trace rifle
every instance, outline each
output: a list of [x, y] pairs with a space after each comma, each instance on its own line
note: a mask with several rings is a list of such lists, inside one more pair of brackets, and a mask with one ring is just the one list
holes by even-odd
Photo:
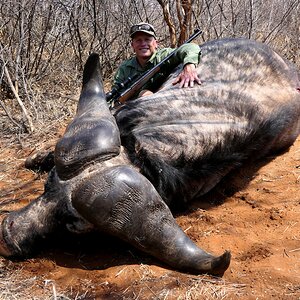
[[[132, 78], [129, 77], [125, 82], [120, 83], [108, 93], [106, 95], [106, 100], [111, 108], [114, 103], [122, 104], [135, 95], [136, 92], [140, 89], [157, 73], [161, 70], [164, 65], [171, 57], [175, 55], [178, 50], [178, 48], [172, 52], [158, 64], [151, 69], [147, 71], [138, 78], [137, 79], [138, 75], [136, 75]], [[194, 32], [183, 44], [189, 43], [202, 33], [202, 30], [196, 29]], [[136, 80], [131, 86], [128, 85], [135, 80]]]

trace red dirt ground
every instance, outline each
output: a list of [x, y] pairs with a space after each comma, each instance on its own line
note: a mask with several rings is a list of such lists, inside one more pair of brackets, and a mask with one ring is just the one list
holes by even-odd
[[[300, 300], [300, 141], [299, 137], [294, 145], [286, 152], [276, 157], [271, 157], [254, 165], [250, 165], [232, 175], [216, 190], [205, 197], [194, 202], [188, 210], [176, 216], [177, 221], [191, 239], [204, 249], [216, 254], [221, 254], [226, 248], [232, 251], [232, 261], [229, 268], [221, 279], [205, 276], [195, 276], [178, 272], [152, 258], [137, 251], [124, 243], [105, 236], [69, 237], [47, 246], [38, 256], [24, 261], [12, 261], [0, 258], [1, 281], [15, 273], [14, 282], [24, 282], [24, 287], [18, 290], [19, 299], [49, 299], [50, 294], [55, 299], [296, 299]], [[28, 141], [21, 146], [2, 141], [0, 155], [0, 209], [10, 211], [25, 205], [42, 193], [46, 175], [39, 175], [24, 168], [24, 161], [29, 154], [39, 148]], [[55, 138], [45, 143], [41, 142], [39, 147], [46, 148], [54, 143]]]

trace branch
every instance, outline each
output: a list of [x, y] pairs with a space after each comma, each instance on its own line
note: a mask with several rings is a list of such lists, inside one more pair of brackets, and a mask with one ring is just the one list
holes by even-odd
[[164, 19], [167, 24], [169, 28], [169, 29], [171, 44], [170, 46], [172, 47], [176, 47], [176, 35], [175, 26], [170, 13], [168, 4], [163, 0], [157, 0], [158, 4], [159, 3], [163, 10]]
[[7, 68], [5, 64], [3, 65], [4, 69], [4, 72], [6, 76], [8, 83], [19, 105], [26, 118], [29, 125], [29, 131], [27, 127], [26, 128], [31, 134], [34, 130], [34, 127], [32, 121], [32, 120], [25, 107], [16, 90], [14, 86]]
[[3, 102], [0, 100], [0, 105], [3, 109], [5, 112], [7, 116], [11, 121], [11, 122], [17, 126], [18, 128], [22, 129], [23, 127], [13, 119], [10, 113]]

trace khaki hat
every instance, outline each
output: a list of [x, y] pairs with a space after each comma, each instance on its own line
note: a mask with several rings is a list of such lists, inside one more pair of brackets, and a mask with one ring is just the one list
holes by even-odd
[[156, 34], [154, 28], [151, 24], [145, 23], [141, 22], [143, 23], [134, 24], [136, 25], [131, 26], [130, 31], [130, 37], [132, 38], [135, 33], [139, 32], [143, 32], [148, 34], [156, 38]]

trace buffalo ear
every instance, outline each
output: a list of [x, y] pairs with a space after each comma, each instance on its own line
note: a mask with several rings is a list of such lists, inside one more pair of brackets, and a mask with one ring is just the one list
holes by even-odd
[[85, 65], [83, 75], [83, 82], [82, 89], [78, 105], [76, 114], [73, 120], [67, 127], [63, 136], [58, 142], [55, 149], [55, 164], [58, 175], [61, 179], [66, 180], [71, 178], [79, 174], [81, 170], [92, 163], [99, 161], [106, 160], [118, 155], [120, 151], [120, 134], [114, 118], [110, 112], [106, 100], [102, 79], [98, 54], [91, 54], [88, 59]]

